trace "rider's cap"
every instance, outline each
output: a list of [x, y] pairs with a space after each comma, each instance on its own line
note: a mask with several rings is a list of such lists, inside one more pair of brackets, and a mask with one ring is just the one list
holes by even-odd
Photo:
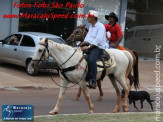
[[87, 16], [87, 17], [92, 16], [97, 17], [98, 19], [99, 15], [99, 12], [98, 12], [94, 10], [90, 10]]

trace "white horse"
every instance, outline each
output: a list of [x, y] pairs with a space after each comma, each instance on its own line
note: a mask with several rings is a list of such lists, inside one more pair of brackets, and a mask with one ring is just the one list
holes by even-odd
[[[42, 61], [42, 59], [46, 59], [50, 56], [57, 62], [61, 69], [67, 68], [77, 64], [83, 55], [82, 51], [81, 51], [79, 47], [75, 53], [76, 48], [71, 47], [63, 44], [59, 44], [47, 39], [48, 38], [43, 38], [39, 43], [39, 44], [34, 55], [33, 60], [31, 63], [32, 66], [35, 67], [37, 66], [38, 62]], [[120, 86], [125, 90], [125, 94], [123, 104], [123, 110], [124, 112], [128, 112], [128, 105], [127, 101], [129, 92], [129, 86], [127, 82], [127, 77], [132, 68], [132, 65], [133, 59], [130, 53], [126, 51], [122, 51], [115, 49], [111, 49], [109, 50], [113, 55], [117, 64], [114, 68], [108, 70], [107, 68], [107, 74], [110, 79], [116, 91], [117, 95], [117, 102], [115, 107], [113, 111], [115, 113], [120, 111], [121, 94], [121, 90]], [[74, 83], [78, 83], [80, 86], [88, 103], [90, 108], [89, 112], [91, 115], [94, 111], [94, 106], [90, 98], [90, 96], [87, 90], [86, 83], [86, 73], [83, 78], [83, 74], [88, 70], [84, 70], [87, 68], [87, 63], [84, 59], [80, 64], [80, 68], [77, 68], [72, 71], [70, 71], [65, 73], [69, 80]], [[52, 115], [59, 113], [61, 102], [66, 91], [66, 88], [69, 83], [64, 76], [60, 72], [61, 81], [61, 85], [60, 90], [57, 102], [55, 107], [52, 111], [48, 112]], [[99, 76], [101, 75], [97, 74], [97, 78], [101, 77]], [[79, 82], [80, 78], [82, 80]]]

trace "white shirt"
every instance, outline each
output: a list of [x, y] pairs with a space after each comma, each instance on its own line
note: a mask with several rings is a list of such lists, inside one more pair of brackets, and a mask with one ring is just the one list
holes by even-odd
[[84, 41], [94, 45], [102, 49], [105, 49], [106, 39], [106, 30], [103, 24], [99, 22], [97, 22], [94, 26], [90, 25], [89, 30]]

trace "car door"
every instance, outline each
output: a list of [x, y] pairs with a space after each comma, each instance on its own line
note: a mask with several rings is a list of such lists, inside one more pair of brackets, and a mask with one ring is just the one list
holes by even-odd
[[149, 39], [148, 41], [149, 37], [148, 39], [150, 31], [149, 29], [137, 29], [135, 33], [135, 41], [133, 49], [137, 51], [140, 56], [147, 57], [147, 49], [148, 43]]
[[[159, 52], [158, 53], [154, 52], [156, 49], [156, 45], [159, 46], [163, 46], [163, 30], [163, 26], [161, 26], [159, 27], [151, 28], [151, 32], [148, 41], [149, 39], [148, 51], [147, 49], [148, 52], [147, 53], [148, 57], [152, 58], [156, 58], [156, 54], [158, 54]], [[160, 51], [160, 55], [161, 59], [163, 59], [163, 50], [162, 49], [163, 47], [162, 47]]]
[[[4, 39], [4, 43], [1, 45], [0, 52], [1, 52], [0, 54], [1, 60], [11, 63], [15, 64], [19, 64], [18, 63], [16, 59], [18, 55], [17, 54], [17, 49], [19, 45], [22, 35], [20, 34], [14, 34]], [[17, 37], [18, 41], [18, 43], [16, 44], [14, 44], [15, 40], [14, 41], [14, 37]]]
[[129, 48], [130, 49], [134, 49], [135, 41], [134, 34], [134, 30], [133, 30], [126, 32], [125, 36], [125, 40], [124, 43], [125, 47]]
[[28, 58], [32, 58], [34, 54], [36, 47], [35, 49], [36, 45], [34, 40], [35, 39], [28, 35], [23, 35], [23, 37], [20, 43], [20, 45], [17, 51], [18, 56], [19, 54], [17, 61], [18, 59], [20, 63], [23, 67], [24, 66], [26, 65], [26, 61]]

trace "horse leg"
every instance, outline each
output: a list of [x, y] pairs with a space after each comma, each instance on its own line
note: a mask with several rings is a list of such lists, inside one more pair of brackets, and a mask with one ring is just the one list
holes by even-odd
[[101, 86], [101, 81], [97, 81], [97, 83], [99, 90], [100, 94], [97, 100], [100, 101], [102, 101], [103, 93]]
[[123, 88], [125, 91], [125, 93], [123, 101], [123, 112], [128, 112], [129, 110], [128, 103], [127, 99], [128, 101], [129, 87], [129, 86], [126, 81], [127, 79], [124, 77], [120, 77], [118, 78], [117, 76], [117, 79], [119, 83]]
[[120, 107], [121, 97], [121, 93], [118, 82], [116, 81], [114, 75], [109, 75], [109, 77], [114, 88], [115, 88], [117, 96], [117, 102], [115, 107], [113, 111], [113, 113], [116, 113], [120, 111]]
[[81, 84], [81, 88], [86, 99], [88, 103], [89, 107], [90, 111], [89, 109], [89, 114], [93, 114], [94, 112], [94, 106], [90, 98], [90, 96], [87, 90], [86, 84], [82, 85]]
[[129, 90], [130, 89], [131, 90], [132, 85], [134, 82], [134, 78], [131, 73], [131, 71], [128, 76], [128, 78], [130, 82]]
[[64, 87], [60, 87], [60, 90], [57, 102], [55, 107], [51, 112], [50, 110], [49, 114], [54, 115], [54, 114], [58, 114], [58, 111], [59, 113], [61, 103], [66, 91], [66, 90], [65, 86], [66, 88], [68, 84], [67, 81], [65, 81], [61, 80], [61, 86], [62, 86]]
[[75, 100], [78, 101], [80, 96], [81, 96], [81, 88], [79, 86], [78, 92], [76, 96]]

